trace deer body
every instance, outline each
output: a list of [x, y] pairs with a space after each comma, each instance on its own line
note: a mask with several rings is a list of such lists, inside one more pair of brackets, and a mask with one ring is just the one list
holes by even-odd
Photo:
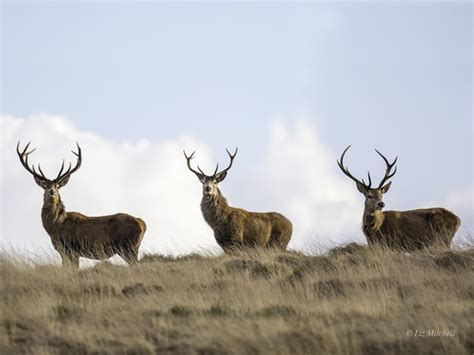
[[80, 256], [93, 259], [106, 259], [118, 254], [129, 262], [135, 261], [141, 241], [146, 230], [146, 225], [142, 220], [123, 213], [98, 217], [89, 217], [77, 212], [66, 212], [64, 205], [60, 199], [56, 202], [49, 198], [43, 205], [41, 216], [43, 226], [49, 235], [54, 247], [66, 261], [76, 265]]
[[280, 214], [275, 212], [263, 213], [251, 212], [238, 208], [230, 207], [218, 188], [216, 196], [203, 196], [201, 203], [201, 209], [205, 220], [213, 230], [216, 241], [223, 250], [226, 251], [235, 247], [243, 247], [247, 246], [258, 247], [273, 247], [285, 250], [291, 238], [292, 230], [292, 224], [287, 218]]
[[292, 232], [292, 223], [287, 218], [280, 214], [275, 212], [261, 213], [245, 211], [246, 210], [229, 206], [225, 198], [222, 194], [217, 185], [227, 176], [227, 172], [231, 167], [237, 152], [237, 148], [233, 155], [227, 151], [231, 159], [229, 167], [218, 173], [218, 166], [213, 175], [209, 176], [203, 173], [199, 166], [197, 171], [191, 168], [190, 161], [194, 156], [194, 152], [190, 157], [186, 156], [188, 168], [196, 175], [203, 185], [203, 196], [201, 202], [201, 209], [204, 219], [213, 230], [216, 241], [223, 249], [226, 252], [230, 251], [235, 248], [250, 247], [271, 247], [285, 250], [291, 238]]
[[145, 221], [123, 213], [98, 217], [89, 217], [77, 212], [67, 212], [59, 194], [59, 189], [67, 183], [71, 174], [79, 168], [81, 163], [81, 154], [80, 147], [77, 154], [73, 152], [78, 158], [78, 163], [74, 169], [69, 168], [65, 174], [61, 174], [64, 167], [64, 163], [56, 179], [50, 180], [45, 177], [38, 164], [41, 175], [36, 173], [35, 168], [31, 169], [28, 164], [28, 157], [33, 151], [27, 152], [28, 144], [21, 154], [18, 147], [16, 148], [22, 164], [33, 175], [38, 185], [44, 189], [44, 198], [41, 216], [43, 226], [51, 239], [53, 246], [60, 254], [64, 265], [79, 266], [79, 256], [94, 259], [106, 259], [117, 254], [130, 263], [138, 260], [138, 250], [146, 229]]
[[402, 249], [412, 251], [435, 245], [439, 245], [449, 247], [453, 237], [460, 225], [460, 219], [453, 213], [443, 208], [429, 208], [425, 209], [420, 209], [404, 211], [374, 211], [368, 214], [364, 213], [363, 224], [363, 231], [367, 239], [369, 245], [383, 245], [392, 249]]
[[390, 163], [380, 152], [376, 151], [384, 160], [387, 166], [385, 175], [377, 188], [372, 188], [370, 173], [368, 175], [368, 184], [355, 178], [343, 164], [344, 155], [350, 147], [349, 145], [344, 151], [338, 164], [342, 171], [355, 182], [358, 189], [365, 197], [365, 206], [362, 227], [365, 236], [369, 245], [381, 245], [392, 249], [412, 251], [435, 245], [449, 247], [452, 240], [460, 225], [460, 219], [453, 213], [443, 208], [432, 208], [403, 211], [381, 211], [385, 206], [383, 196], [390, 188], [391, 182], [386, 183], [396, 172], [396, 168], [392, 171], [397, 159]]

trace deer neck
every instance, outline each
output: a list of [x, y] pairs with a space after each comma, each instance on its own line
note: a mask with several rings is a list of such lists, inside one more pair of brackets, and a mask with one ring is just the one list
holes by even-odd
[[216, 195], [204, 195], [201, 202], [201, 208], [205, 221], [213, 228], [223, 224], [227, 217], [229, 212], [229, 206], [225, 198], [222, 194], [218, 188]]
[[378, 231], [382, 225], [384, 220], [384, 215], [382, 211], [377, 209], [370, 209], [366, 207], [364, 211], [363, 220], [363, 230], [367, 233], [374, 233]]
[[51, 196], [47, 196], [45, 192], [43, 207], [42, 208], [42, 222], [45, 229], [50, 235], [54, 235], [57, 230], [61, 225], [64, 221], [67, 215], [64, 205], [59, 195], [57, 198]]

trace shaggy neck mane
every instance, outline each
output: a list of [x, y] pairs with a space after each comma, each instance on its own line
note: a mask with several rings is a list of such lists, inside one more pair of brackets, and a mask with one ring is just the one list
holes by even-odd
[[204, 195], [201, 202], [201, 209], [205, 220], [211, 227], [219, 225], [225, 222], [225, 220], [229, 212], [230, 207], [227, 202], [227, 201], [218, 188], [217, 189], [217, 194], [214, 196], [208, 195]]
[[59, 201], [55, 202], [53, 198], [49, 197], [50, 198], [45, 198], [42, 210], [42, 219], [43, 225], [47, 232], [51, 234], [55, 231], [57, 226], [63, 222], [67, 215], [65, 208], [65, 206], [59, 196]]
[[365, 209], [364, 211], [363, 222], [363, 229], [368, 232], [375, 232], [380, 228], [382, 224], [384, 219], [383, 212], [379, 210], [371, 210]]

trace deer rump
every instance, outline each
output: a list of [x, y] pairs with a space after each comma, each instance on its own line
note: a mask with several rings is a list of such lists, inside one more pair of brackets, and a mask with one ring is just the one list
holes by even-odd
[[453, 213], [443, 208], [430, 208], [405, 211], [383, 211], [384, 218], [382, 224], [376, 232], [364, 231], [368, 239], [369, 244], [380, 244], [394, 249], [417, 250], [434, 245], [449, 246], [454, 236], [460, 225], [460, 219]]
[[85, 257], [95, 259], [106, 259], [116, 254], [123, 255], [127, 255], [130, 251], [137, 252], [146, 230], [146, 225], [143, 220], [123, 213], [105, 216], [95, 217], [89, 217], [77, 212], [67, 212], [67, 216], [63, 222], [61, 230], [52, 233], [52, 242], [56, 250], [61, 253], [75, 254], [77, 256]]
[[271, 247], [285, 250], [291, 238], [293, 228], [291, 221], [279, 213], [275, 212], [268, 212], [264, 213], [254, 212], [249, 212], [242, 209], [233, 208], [218, 226], [214, 226], [214, 233], [217, 243], [225, 250], [237, 247]]

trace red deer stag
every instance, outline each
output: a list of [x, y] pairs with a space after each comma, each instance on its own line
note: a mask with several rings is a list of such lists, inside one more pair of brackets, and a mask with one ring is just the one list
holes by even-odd
[[188, 156], [184, 153], [189, 170], [195, 174], [203, 185], [203, 196], [201, 202], [201, 209], [204, 219], [213, 230], [216, 241], [226, 253], [235, 248], [250, 247], [271, 247], [285, 250], [292, 236], [292, 223], [284, 216], [276, 212], [262, 213], [251, 212], [241, 209], [229, 206], [225, 198], [219, 189], [218, 184], [224, 180], [230, 168], [237, 153], [237, 148], [233, 155], [226, 149], [231, 161], [227, 168], [218, 173], [218, 164], [212, 176], [208, 176], [198, 167], [198, 172], [191, 167], [191, 160], [194, 156], [195, 152]]
[[20, 142], [18, 142], [17, 153], [24, 168], [33, 175], [35, 182], [44, 189], [44, 200], [42, 210], [42, 224], [49, 235], [55, 249], [60, 253], [63, 265], [79, 266], [79, 256], [94, 259], [106, 259], [118, 254], [129, 263], [138, 261], [138, 250], [146, 229], [145, 222], [141, 219], [122, 213], [107, 216], [95, 217], [89, 217], [77, 212], [67, 212], [59, 194], [59, 189], [67, 184], [71, 175], [80, 168], [82, 160], [81, 149], [77, 143], [78, 152], [71, 151], [77, 156], [77, 162], [73, 169], [70, 163], [68, 169], [64, 172], [64, 160], [56, 178], [53, 180], [47, 179], [38, 163], [39, 174], [35, 171], [34, 163], [30, 169], [28, 157], [35, 149], [28, 151], [30, 143], [20, 152]]
[[391, 164], [377, 149], [376, 151], [382, 158], [386, 165], [386, 171], [384, 177], [376, 188], [371, 188], [372, 180], [368, 172], [368, 184], [355, 178], [344, 165], [343, 158], [350, 146], [343, 151], [338, 165], [345, 175], [355, 181], [357, 188], [365, 197], [365, 207], [363, 215], [363, 230], [369, 245], [382, 245], [392, 249], [411, 251], [435, 245], [449, 247], [451, 241], [460, 225], [460, 219], [453, 213], [443, 208], [433, 208], [404, 211], [381, 211], [384, 207], [383, 196], [390, 188], [391, 182], [385, 183], [396, 174], [396, 165], [397, 157]]

